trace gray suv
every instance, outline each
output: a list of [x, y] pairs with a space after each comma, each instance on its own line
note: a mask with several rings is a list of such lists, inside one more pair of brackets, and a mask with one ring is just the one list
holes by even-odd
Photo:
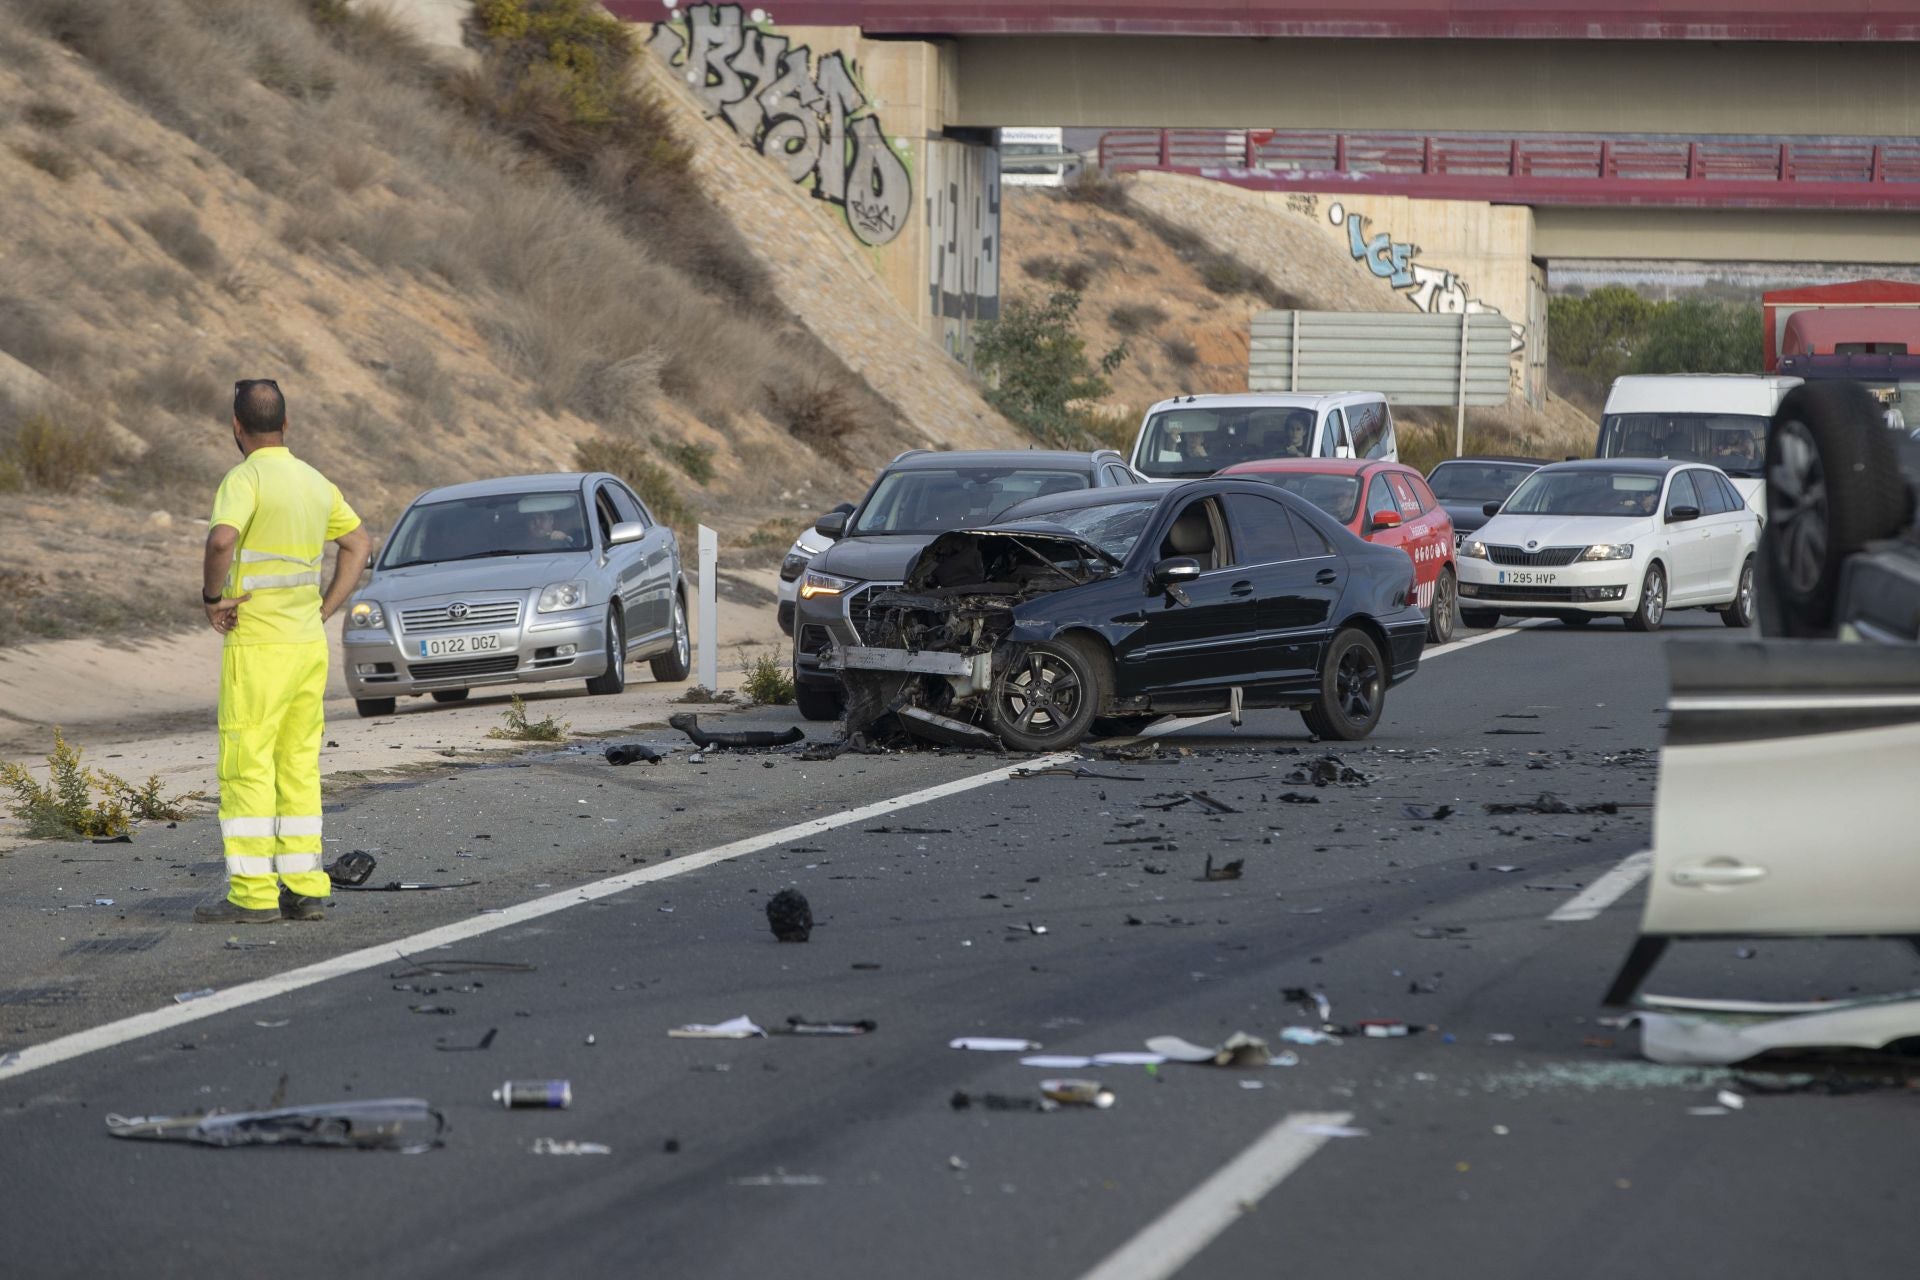
[[450, 486], [422, 493], [402, 514], [376, 562], [371, 580], [351, 598], [343, 631], [345, 679], [362, 717], [392, 714], [398, 697], [430, 694], [438, 702], [458, 702], [477, 686], [583, 679], [592, 694], [619, 694], [625, 687], [629, 658], [648, 658], [656, 680], [680, 681], [688, 675], [690, 649], [686, 590], [675, 534], [616, 476], [595, 473], [516, 476]]
[[800, 579], [795, 612], [793, 663], [797, 706], [808, 720], [831, 720], [841, 715], [843, 696], [839, 677], [823, 665], [820, 656], [836, 639], [841, 645], [862, 643], [858, 632], [872, 591], [899, 584], [916, 555], [940, 532], [988, 525], [1014, 503], [1049, 494], [1144, 482], [1117, 451], [915, 451], [901, 454], [880, 475], [853, 513], [830, 512], [817, 519], [814, 529], [833, 544], [811, 559]]

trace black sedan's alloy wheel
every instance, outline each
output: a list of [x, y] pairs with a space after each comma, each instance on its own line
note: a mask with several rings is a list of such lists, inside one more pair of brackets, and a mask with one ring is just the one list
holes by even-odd
[[1367, 737], [1377, 725], [1384, 708], [1386, 676], [1379, 649], [1369, 634], [1351, 627], [1336, 634], [1328, 649], [1321, 674], [1321, 695], [1316, 704], [1302, 713], [1308, 728], [1320, 738], [1352, 742]]
[[1041, 641], [1030, 644], [1008, 668], [995, 674], [989, 710], [990, 726], [1010, 748], [1023, 751], [1048, 752], [1069, 748], [1086, 736], [1101, 705], [1106, 681], [1105, 656], [1092, 654], [1089, 646], [1068, 641]]

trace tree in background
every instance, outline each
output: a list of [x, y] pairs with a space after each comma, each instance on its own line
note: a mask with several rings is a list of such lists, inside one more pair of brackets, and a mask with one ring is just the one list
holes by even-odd
[[988, 401], [1045, 443], [1057, 446], [1084, 443], [1093, 433], [1084, 413], [1073, 406], [1105, 397], [1111, 389], [1105, 378], [1127, 358], [1124, 343], [1093, 361], [1076, 326], [1081, 294], [1066, 289], [1052, 293], [1043, 304], [1020, 299], [1005, 304], [999, 320], [982, 324], [975, 351], [977, 365], [994, 379], [995, 385], [987, 393]]
[[1642, 333], [1631, 365], [1634, 373], [1759, 373], [1763, 362], [1763, 323], [1760, 308], [1751, 305], [1688, 299], [1655, 306]]
[[1624, 285], [1607, 285], [1581, 297], [1555, 296], [1549, 302], [1549, 336], [1551, 358], [1563, 369], [1603, 387], [1630, 368], [1639, 339], [1655, 306]]
[[1550, 357], [1556, 392], [1596, 412], [1613, 379], [1624, 374], [1707, 373], [1760, 373], [1762, 365], [1762, 315], [1756, 304], [1693, 298], [1660, 303], [1650, 302], [1623, 285], [1607, 285], [1582, 296], [1555, 296], [1549, 302]]

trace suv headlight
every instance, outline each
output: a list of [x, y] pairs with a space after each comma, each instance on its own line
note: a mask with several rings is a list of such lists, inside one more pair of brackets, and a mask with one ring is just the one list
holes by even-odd
[[584, 607], [587, 603], [588, 585], [583, 579], [549, 585], [542, 590], [537, 601], [536, 612], [547, 613]]
[[782, 563], [779, 574], [780, 581], [791, 582], [799, 578], [810, 561], [811, 555], [796, 549], [789, 551]]
[[361, 601], [353, 604], [350, 610], [347, 624], [350, 628], [361, 629], [385, 627], [383, 608], [377, 603], [370, 601]]
[[1597, 544], [1587, 547], [1579, 558], [1583, 561], [1601, 561], [1630, 559], [1633, 555], [1634, 545], [1630, 544]]
[[808, 571], [805, 576], [799, 591], [799, 596], [803, 599], [811, 599], [822, 596], [839, 596], [851, 590], [859, 585], [859, 580], [846, 578], [815, 571]]
[[1466, 542], [1458, 548], [1458, 555], [1462, 558], [1469, 558], [1488, 559], [1486, 543], [1476, 540]]

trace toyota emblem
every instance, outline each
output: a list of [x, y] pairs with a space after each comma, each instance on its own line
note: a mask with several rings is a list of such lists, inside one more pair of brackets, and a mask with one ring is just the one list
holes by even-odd
[[464, 619], [469, 614], [469, 606], [463, 602], [457, 602], [449, 605], [446, 611], [448, 618], [456, 621]]

